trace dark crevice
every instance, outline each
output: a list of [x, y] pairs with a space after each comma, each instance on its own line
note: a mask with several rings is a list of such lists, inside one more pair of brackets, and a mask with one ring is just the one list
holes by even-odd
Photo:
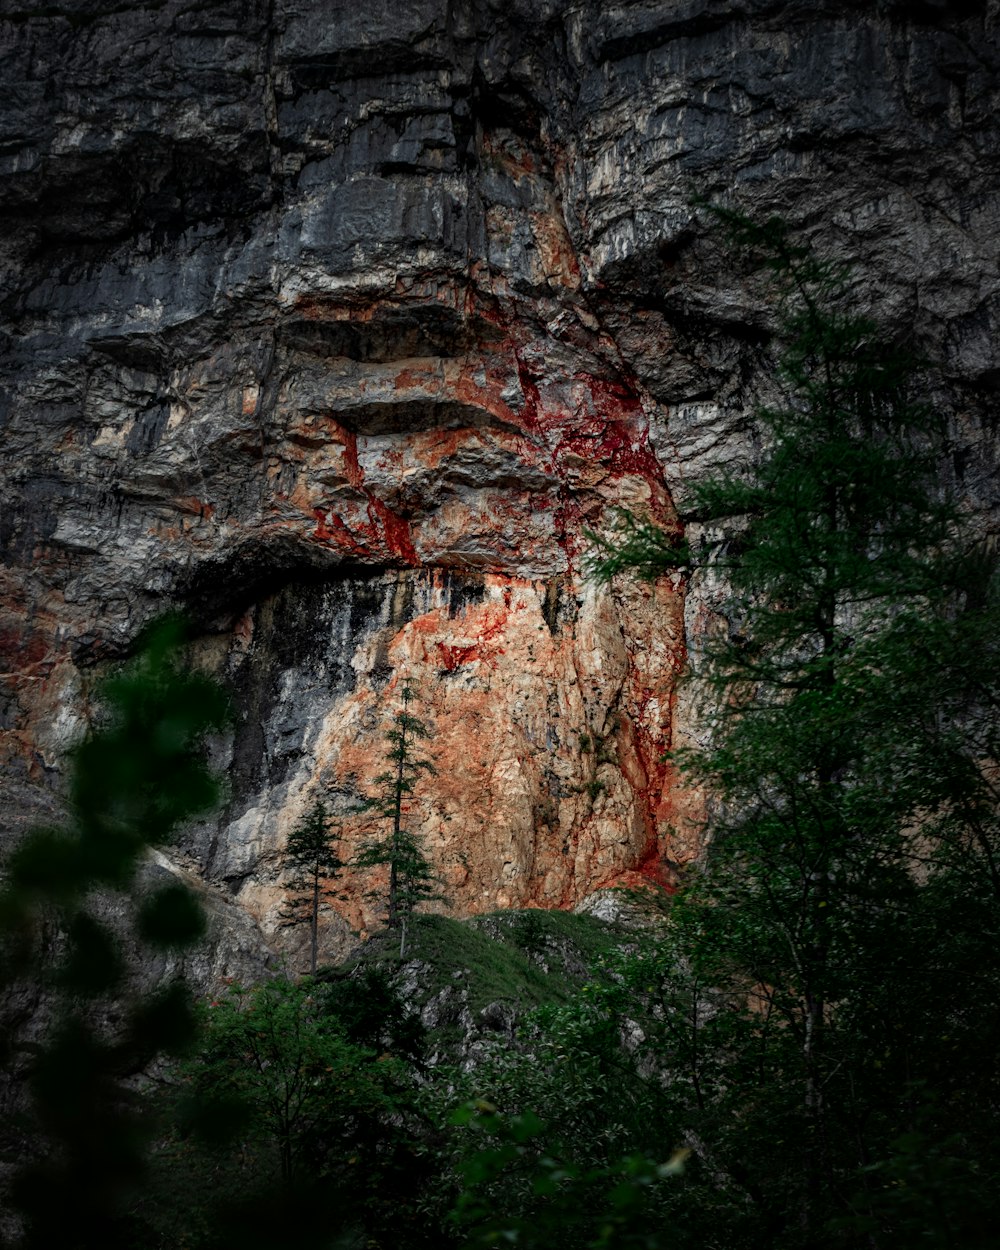
[[339, 319], [332, 315], [332, 311], [317, 302], [312, 315], [283, 322], [278, 331], [278, 341], [284, 348], [323, 358], [340, 357], [363, 363], [382, 363], [418, 357], [455, 357], [464, 355], [490, 339], [499, 337], [499, 330], [480, 319], [470, 319], [458, 311], [417, 305], [388, 310], [370, 321]]
[[536, 149], [541, 150], [541, 110], [538, 102], [520, 86], [508, 82], [502, 85], [488, 83], [482, 71], [477, 65], [473, 73], [472, 86], [469, 96], [470, 118], [486, 132], [505, 129], [519, 136]]
[[291, 62], [288, 66], [296, 94], [306, 91], [322, 89], [339, 82], [382, 78], [388, 75], [436, 71], [451, 68], [450, 61], [439, 54], [418, 50], [410, 43], [402, 41], [381, 43], [376, 47], [346, 49], [342, 51]]
[[428, 431], [499, 428], [521, 433], [521, 429], [514, 423], [501, 420], [484, 408], [451, 400], [442, 401], [410, 399], [396, 402], [379, 402], [336, 410], [336, 419], [341, 426], [355, 434], [370, 436], [393, 434], [409, 434]]

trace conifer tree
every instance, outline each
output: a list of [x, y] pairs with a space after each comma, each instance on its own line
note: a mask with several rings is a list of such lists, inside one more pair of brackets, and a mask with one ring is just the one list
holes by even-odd
[[409, 711], [414, 697], [412, 682], [408, 677], [402, 684], [402, 708], [393, 716], [393, 725], [385, 735], [389, 747], [385, 758], [389, 767], [373, 781], [379, 792], [366, 805], [378, 813], [390, 826], [386, 832], [369, 840], [363, 847], [355, 862], [359, 868], [389, 867], [389, 876], [386, 903], [388, 928], [400, 930], [400, 954], [405, 953], [407, 922], [418, 903], [439, 897], [435, 889], [433, 872], [424, 852], [421, 837], [404, 825], [406, 799], [414, 792], [417, 779], [423, 773], [435, 773], [434, 765], [416, 754], [417, 742], [429, 738], [429, 732], [423, 722]]
[[[695, 516], [720, 528], [724, 536], [695, 550], [639, 520], [626, 519], [620, 543], [605, 543], [597, 567], [606, 577], [631, 567], [653, 576], [670, 568], [712, 565], [729, 579], [728, 627], [706, 643], [697, 677], [705, 686], [712, 747], [679, 757], [716, 795], [707, 865], [690, 882], [677, 910], [695, 976], [760, 1007], [713, 1057], [725, 1073], [716, 1088], [734, 1107], [733, 1092], [770, 1070], [766, 1131], [757, 1121], [769, 1173], [744, 1184], [782, 1245], [824, 1245], [837, 1219], [841, 1236], [852, 1220], [869, 1245], [897, 1245], [895, 1227], [882, 1240], [857, 1212], [883, 1200], [872, 1188], [878, 1158], [898, 1178], [895, 1139], [928, 1131], [933, 1149], [948, 1154], [948, 1121], [929, 1108], [926, 1090], [948, 1076], [939, 1061], [941, 1036], [963, 1035], [970, 1057], [1000, 1040], [998, 1013], [984, 1004], [1000, 987], [997, 794], [996, 787], [999, 616], [994, 566], [970, 538], [937, 481], [943, 422], [911, 395], [917, 364], [854, 310], [844, 271], [794, 244], [780, 220], [758, 225], [735, 213], [717, 211], [736, 243], [772, 272], [782, 313], [780, 370], [788, 401], [757, 412], [765, 452], [752, 481], [726, 474], [696, 489]], [[997, 1166], [991, 1143], [998, 1082], [972, 1062], [981, 1096], [958, 1124], [982, 1167]], [[947, 944], [961, 966], [975, 953], [979, 1035], [962, 1024], [970, 1015], [938, 968]], [[758, 1095], [745, 1085], [746, 1103], [717, 1124], [712, 1165], [722, 1171], [726, 1145], [751, 1123]], [[915, 1184], [912, 1193], [889, 1190], [893, 1203], [937, 1202]], [[753, 1172], [746, 1158], [732, 1158], [729, 1174]], [[963, 909], [976, 916], [976, 939], [964, 932]], [[955, 1219], [972, 1219], [964, 1198]], [[964, 1244], [980, 1244], [969, 1225]], [[925, 1003], [931, 981], [939, 999]]]
[[311, 937], [310, 972], [316, 974], [318, 951], [318, 922], [321, 909], [335, 895], [334, 884], [343, 864], [333, 845], [328, 812], [323, 801], [316, 801], [290, 834], [285, 853], [285, 865], [290, 874], [285, 884], [291, 895], [281, 913], [285, 927], [309, 922]]

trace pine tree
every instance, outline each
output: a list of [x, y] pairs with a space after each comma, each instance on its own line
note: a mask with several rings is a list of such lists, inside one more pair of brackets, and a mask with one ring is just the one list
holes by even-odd
[[[780, 1221], [790, 1199], [799, 1215], [788, 1245], [824, 1245], [830, 1218], [850, 1219], [871, 1196], [873, 1159], [891, 1157], [892, 1141], [931, 1115], [918, 1088], [939, 1079], [940, 1011], [949, 1011], [971, 1050], [982, 1045], [961, 1022], [969, 1017], [938, 968], [943, 944], [963, 965], [975, 949], [981, 1026], [996, 1044], [999, 1013], [984, 1006], [1000, 980], [995, 948], [1000, 919], [995, 773], [999, 625], [993, 567], [964, 531], [960, 518], [937, 484], [943, 422], [911, 395], [918, 364], [853, 309], [845, 272], [794, 244], [779, 220], [757, 225], [736, 213], [718, 212], [736, 241], [772, 272], [782, 311], [780, 370], [788, 402], [757, 412], [765, 452], [752, 481], [724, 475], [696, 490], [695, 515], [725, 531], [721, 539], [695, 551], [639, 520], [627, 520], [620, 543], [605, 544], [598, 566], [607, 577], [629, 567], [654, 575], [669, 568], [711, 566], [729, 579], [728, 628], [707, 642], [697, 677], [704, 685], [712, 748], [680, 757], [716, 797], [708, 862], [679, 905], [696, 976], [736, 988], [759, 1009], [745, 1018], [745, 1050], [729, 1034], [719, 1087], [730, 1100], [754, 1061], [765, 1072], [764, 1053], [773, 1053], [769, 1117], [789, 1116], [781, 1134], [786, 1192], [775, 1197], [776, 1158], [770, 1156], [770, 1217]], [[963, 906], [974, 910], [980, 935], [956, 940]], [[983, 1161], [991, 1154], [981, 1112], [971, 1108], [964, 1130], [979, 1116], [977, 1142]], [[983, 1107], [997, 1100], [996, 1080], [979, 1081]], [[940, 997], [932, 1010], [919, 1006], [931, 981]], [[938, 1120], [938, 1144], [947, 1137], [947, 1122]]]
[[318, 926], [320, 910], [335, 895], [333, 884], [344, 864], [334, 850], [326, 805], [317, 800], [290, 834], [285, 853], [285, 867], [291, 873], [285, 884], [291, 894], [281, 914], [285, 926], [310, 923], [311, 938], [310, 971], [314, 976], [317, 968], [318, 944]]
[[391, 825], [387, 833], [369, 840], [363, 847], [355, 862], [356, 866], [365, 869], [388, 865], [389, 870], [388, 891], [386, 899], [387, 920], [389, 929], [400, 929], [400, 955], [405, 953], [407, 923], [415, 908], [422, 902], [440, 897], [435, 889], [433, 872], [424, 852], [421, 837], [404, 826], [405, 801], [414, 791], [417, 779], [423, 773], [435, 773], [432, 763], [415, 755], [417, 741], [430, 737], [427, 728], [409, 709], [414, 696], [411, 679], [405, 679], [402, 685], [402, 708], [393, 716], [393, 727], [385, 734], [389, 747], [385, 757], [389, 768], [377, 777], [373, 784], [380, 789], [367, 805]]

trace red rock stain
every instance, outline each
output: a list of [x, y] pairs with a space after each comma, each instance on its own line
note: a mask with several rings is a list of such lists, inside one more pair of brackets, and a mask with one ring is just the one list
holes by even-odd
[[373, 556], [381, 547], [398, 560], [416, 567], [420, 562], [412, 541], [409, 523], [367, 487], [358, 455], [357, 435], [330, 418], [329, 423], [334, 428], [336, 440], [342, 444], [344, 472], [350, 484], [366, 498], [368, 523], [353, 530], [331, 509], [317, 507], [312, 510], [317, 523], [312, 535], [313, 540], [342, 548], [352, 555]]

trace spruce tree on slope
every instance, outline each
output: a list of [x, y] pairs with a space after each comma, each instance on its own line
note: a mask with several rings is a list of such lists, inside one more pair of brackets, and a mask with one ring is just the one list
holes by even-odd
[[427, 727], [409, 711], [414, 695], [411, 679], [405, 679], [401, 685], [402, 708], [393, 716], [393, 725], [385, 735], [390, 748], [386, 754], [387, 770], [374, 779], [379, 792], [368, 801], [368, 807], [378, 813], [390, 826], [386, 832], [368, 840], [359, 853], [354, 865], [367, 869], [388, 865], [389, 872], [386, 903], [388, 928], [400, 930], [400, 955], [405, 953], [408, 920], [421, 902], [440, 897], [435, 889], [433, 872], [422, 846], [422, 838], [404, 825], [407, 800], [413, 793], [420, 774], [435, 772], [430, 761], [416, 755], [417, 743], [430, 737]]
[[317, 800], [291, 832], [285, 852], [285, 865], [290, 874], [285, 884], [291, 895], [281, 913], [285, 927], [309, 922], [311, 935], [310, 972], [316, 974], [318, 951], [318, 926], [320, 911], [336, 896], [334, 884], [344, 863], [334, 849], [329, 817], [325, 804]]

